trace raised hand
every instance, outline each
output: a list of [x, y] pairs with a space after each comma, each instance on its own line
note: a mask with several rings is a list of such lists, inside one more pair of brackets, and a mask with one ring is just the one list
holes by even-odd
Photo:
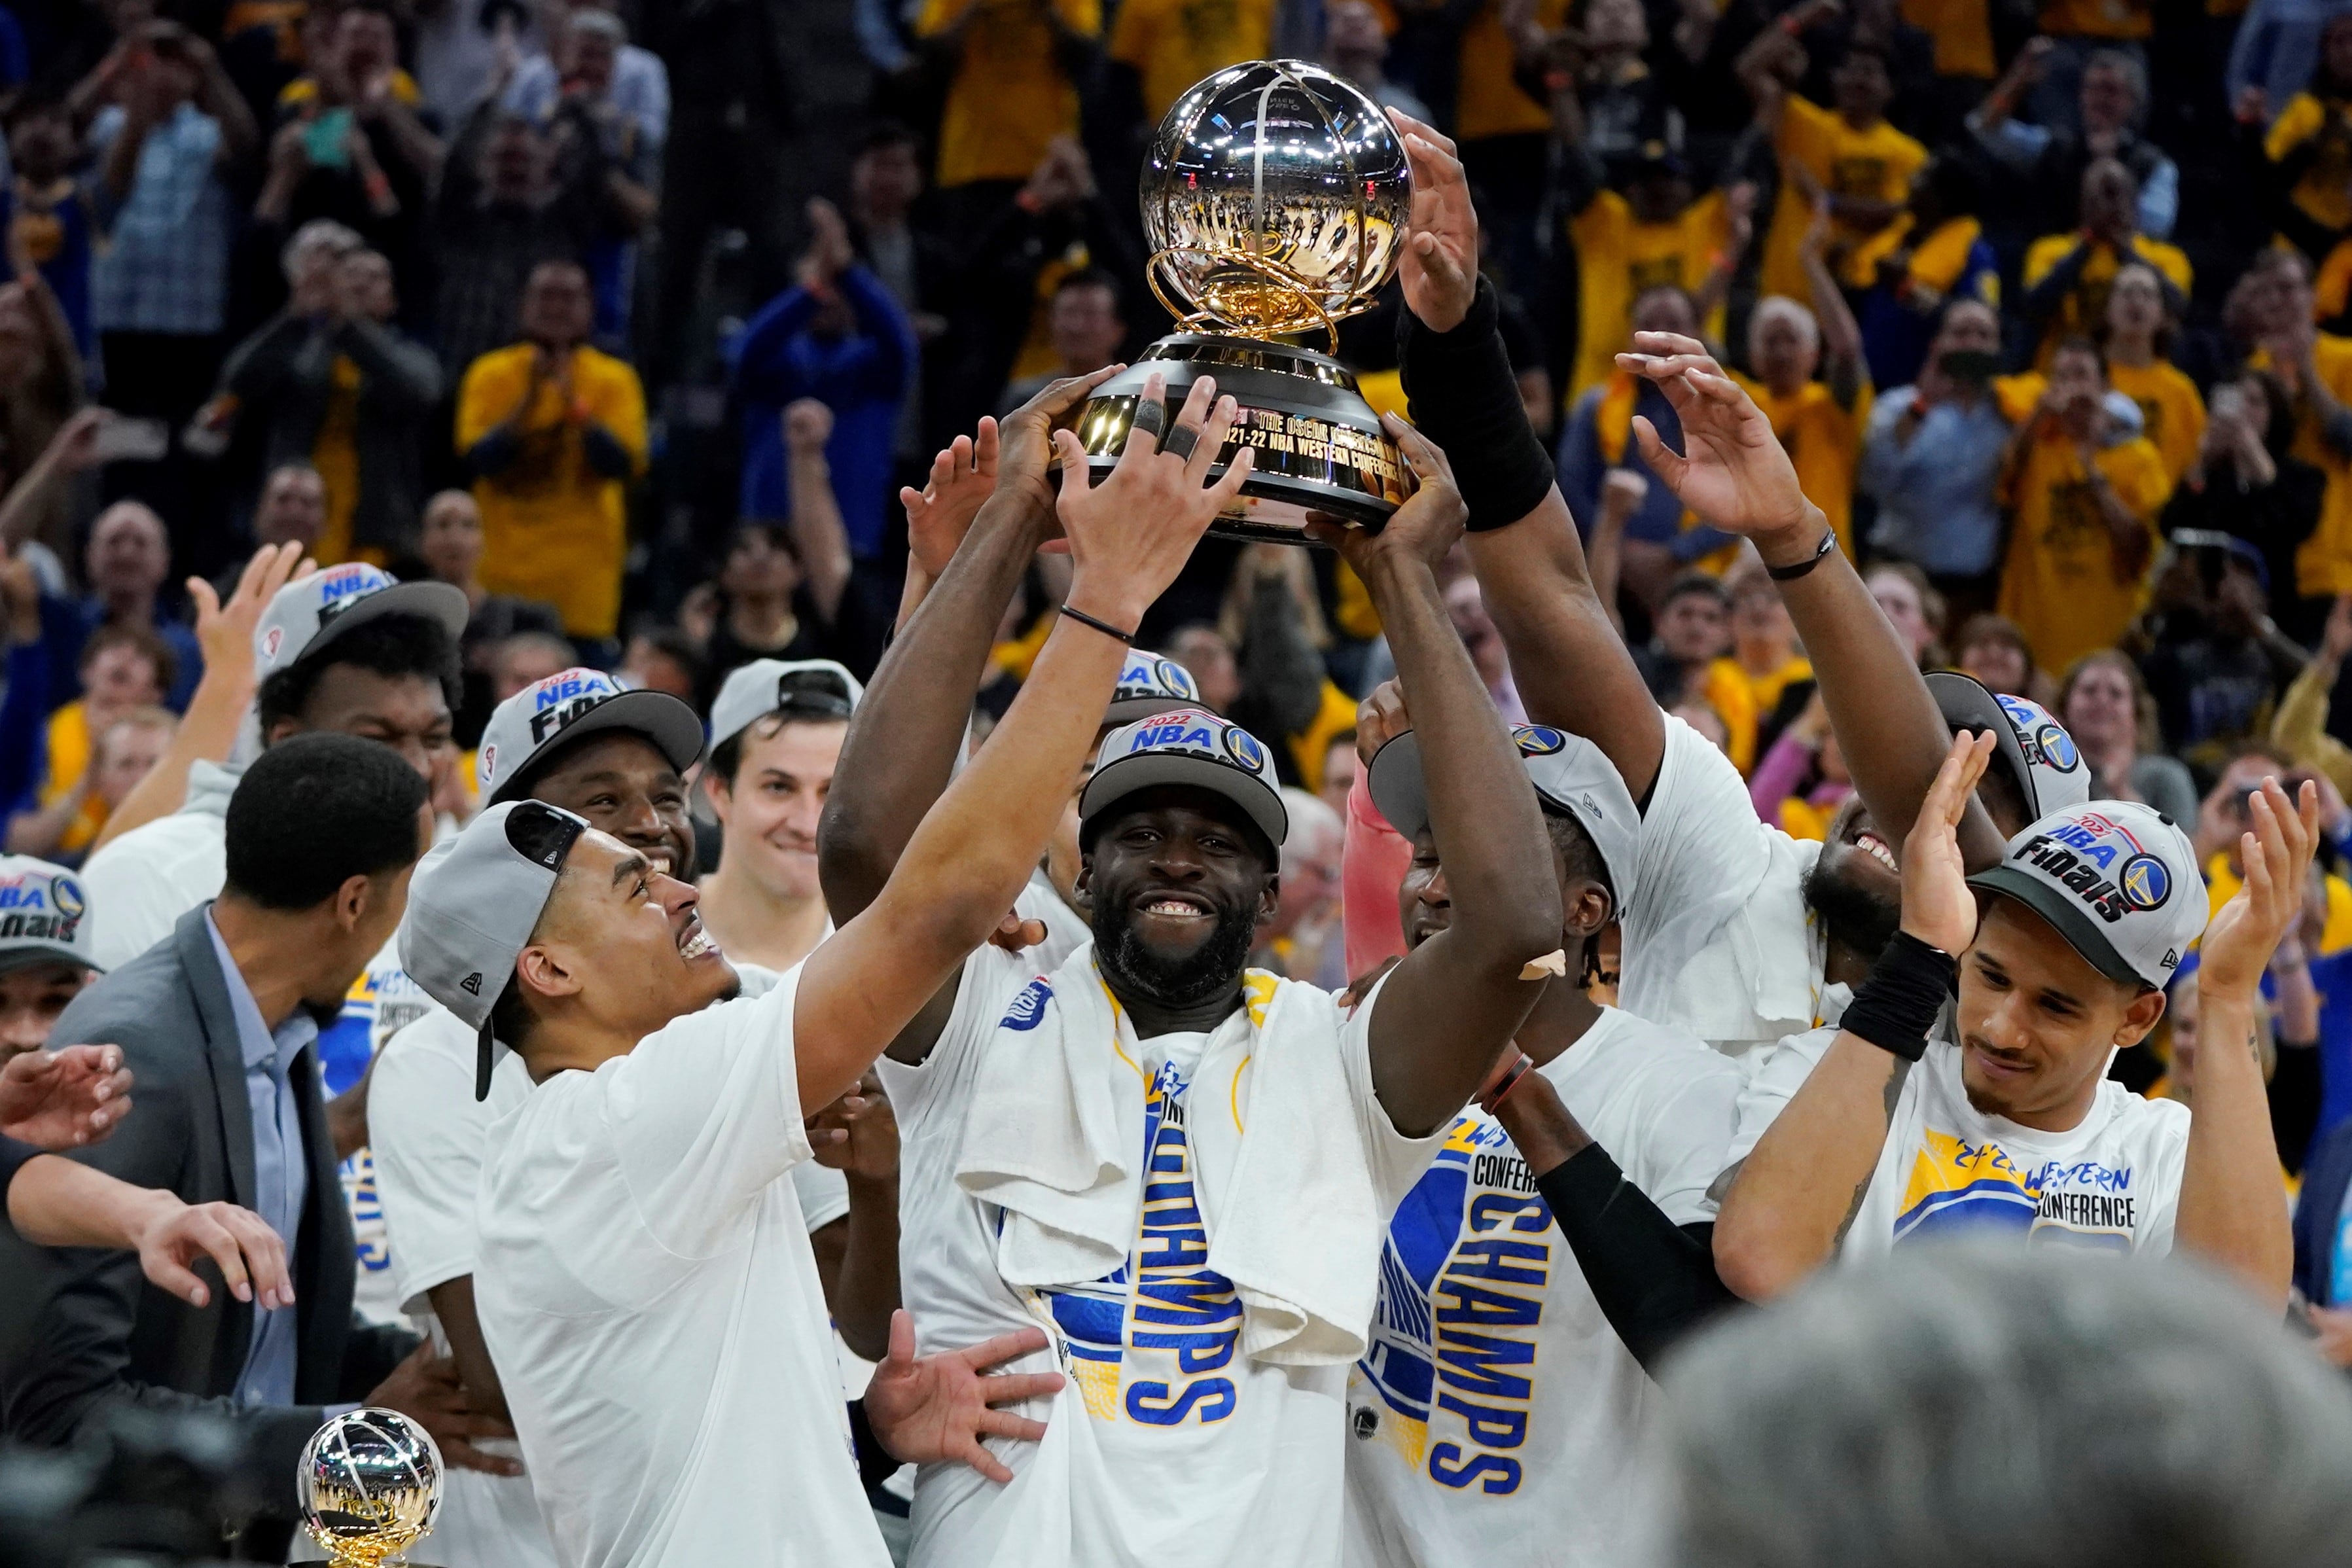
[[1957, 839], [1957, 828], [1994, 749], [1995, 736], [1989, 731], [1957, 735], [1920, 808], [1903, 851], [1901, 931], [1944, 952], [1957, 957], [1972, 942], [1978, 924], [1978, 910]]
[[[1252, 448], [1241, 447], [1220, 481], [1203, 485], [1237, 416], [1233, 397], [1217, 397], [1213, 377], [1196, 378], [1167, 434], [1176, 449], [1164, 448], [1157, 433], [1141, 424], [1133, 429], [1112, 474], [1097, 486], [1090, 481], [1087, 455], [1075, 433], [1057, 429], [1053, 437], [1062, 458], [1062, 485], [1056, 508], [1074, 559], [1069, 604], [1119, 628], [1131, 628], [1176, 576], [1213, 519], [1235, 501], [1255, 464]], [[1164, 407], [1165, 380], [1156, 373], [1148, 377], [1143, 400]]]
[[1793, 465], [1766, 416], [1696, 340], [1672, 333], [1637, 332], [1633, 352], [1616, 355], [1617, 366], [1655, 383], [1677, 411], [1685, 451], [1669, 449], [1646, 416], [1633, 416], [1633, 429], [1646, 464], [1685, 505], [1704, 520], [1725, 531], [1754, 538], [1769, 564], [1784, 564], [1811, 550], [1826, 522], [1801, 489]]
[[1391, 678], [1377, 686], [1359, 705], [1356, 728], [1357, 748], [1360, 761], [1367, 765], [1387, 742], [1412, 728], [1400, 681]]
[[152, 1219], [134, 1236], [143, 1274], [152, 1283], [198, 1308], [207, 1305], [211, 1291], [192, 1268], [200, 1258], [211, 1258], [233, 1298], [267, 1310], [293, 1305], [295, 1300], [282, 1238], [259, 1216], [235, 1205], [218, 1202], [189, 1205], [166, 1194], [156, 1194], [171, 1201], [157, 1205]]
[[29, 1050], [11, 1057], [0, 1069], [0, 1135], [56, 1152], [103, 1141], [132, 1107], [129, 1093], [133, 1076], [123, 1067], [121, 1047], [111, 1045], [74, 1045], [56, 1050]]
[[[934, 581], [945, 571], [980, 508], [995, 488], [999, 463], [1000, 441], [998, 422], [983, 415], [972, 437], [959, 436], [935, 457], [925, 486], [920, 491], [903, 486], [898, 494], [908, 514], [909, 547], [919, 564]], [[1041, 444], [1049, 422], [1037, 432]]]
[[829, 405], [815, 397], [803, 397], [787, 405], [781, 415], [782, 434], [789, 450], [799, 456], [821, 451], [829, 440], [835, 426], [835, 416]]
[[1321, 516], [1307, 519], [1307, 536], [1336, 550], [1360, 576], [1368, 577], [1383, 561], [1403, 555], [1417, 557], [1433, 571], [1461, 536], [1467, 514], [1444, 453], [1395, 414], [1382, 414], [1383, 426], [1416, 477], [1418, 487], [1377, 533]]
[[1399, 257], [1399, 277], [1409, 310], [1433, 331], [1449, 331], [1461, 323], [1475, 300], [1478, 271], [1477, 219], [1455, 143], [1432, 127], [1391, 108], [1388, 112], [1401, 140], [1413, 178], [1407, 231]]
[[302, 544], [289, 542], [262, 547], [250, 558], [228, 600], [224, 605], [210, 583], [200, 577], [189, 577], [184, 584], [195, 611], [195, 631], [208, 675], [217, 668], [226, 676], [242, 670], [248, 680], [255, 662], [254, 632], [263, 610], [280, 589], [297, 575], [316, 571], [315, 563], [304, 560]]
[[1079, 376], [1056, 379], [1040, 390], [998, 426], [1000, 480], [1019, 483], [1031, 488], [1034, 496], [1052, 508], [1056, 496], [1046, 477], [1056, 452], [1053, 431], [1065, 416], [1074, 413], [1094, 390], [1126, 367], [1121, 363]]
[[1058, 1392], [1065, 1380], [1060, 1373], [983, 1375], [987, 1369], [1046, 1348], [1047, 1337], [1042, 1329], [1025, 1328], [964, 1350], [917, 1359], [911, 1316], [902, 1308], [892, 1314], [887, 1357], [877, 1365], [863, 1399], [866, 1414], [884, 1448], [899, 1461], [919, 1463], [962, 1462], [999, 1484], [1011, 1482], [1013, 1474], [983, 1447], [982, 1437], [994, 1436], [1034, 1442], [1045, 1436], [1044, 1423], [992, 1407], [1047, 1396]]
[[2318, 791], [2308, 780], [2294, 802], [2273, 776], [2247, 799], [2249, 826], [2239, 840], [2244, 883], [2210, 920], [2202, 941], [2199, 977], [2200, 997], [2226, 997], [2249, 1005], [2280, 941], [2302, 916], [2305, 887], [2318, 836]]

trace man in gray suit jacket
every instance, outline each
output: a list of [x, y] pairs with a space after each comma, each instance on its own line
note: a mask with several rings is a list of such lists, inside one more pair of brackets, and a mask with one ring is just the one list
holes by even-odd
[[233, 1421], [247, 1437], [247, 1471], [271, 1522], [247, 1531], [247, 1552], [282, 1552], [299, 1451], [324, 1418], [357, 1402], [401, 1409], [443, 1435], [510, 1436], [505, 1426], [467, 1413], [453, 1373], [405, 1331], [353, 1324], [354, 1249], [319, 1084], [314, 1042], [358, 975], [399, 924], [414, 865], [432, 839], [427, 784], [391, 749], [347, 735], [300, 735], [266, 752], [247, 772], [227, 808], [226, 884], [217, 900], [189, 912], [168, 940], [84, 991], [58, 1022], [57, 1038], [119, 1044], [138, 1085], [139, 1111], [112, 1140], [72, 1156], [135, 1184], [170, 1189], [189, 1204], [229, 1200], [258, 1213], [284, 1240], [295, 1304], [264, 1311], [217, 1288], [199, 1308], [143, 1282], [135, 1256], [89, 1251], [52, 1252], [46, 1269], [22, 1252], [0, 1259], [0, 1274], [43, 1291], [27, 1343], [9, 1348], [4, 1408], [8, 1433], [33, 1443], [63, 1444], [119, 1402], [172, 1411], [208, 1410]]

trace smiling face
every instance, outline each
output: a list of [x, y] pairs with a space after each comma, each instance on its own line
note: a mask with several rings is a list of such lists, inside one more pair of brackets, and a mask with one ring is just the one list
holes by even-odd
[[1104, 972], [1121, 993], [1131, 992], [1171, 1008], [1196, 1005], [1237, 984], [1258, 927], [1270, 921], [1277, 905], [1279, 877], [1263, 837], [1236, 806], [1207, 790], [1165, 784], [1127, 796], [1107, 810], [1087, 850], [1074, 892], [1078, 909], [1089, 915]]
[[[529, 945], [518, 956], [516, 973], [539, 1017], [559, 1016], [633, 1043], [672, 1021], [732, 994], [740, 986], [737, 974], [702, 929], [694, 887], [657, 871], [644, 854], [607, 834], [591, 830], [575, 842]], [[522, 1042], [528, 1062], [539, 1038], [534, 1030]]]
[[0, 973], [0, 1063], [24, 1052], [45, 1047], [60, 1013], [96, 976], [80, 965], [62, 961], [32, 962]]
[[615, 731], [591, 735], [560, 752], [544, 769], [532, 769], [529, 795], [582, 816], [594, 829], [648, 858], [656, 872], [690, 874], [695, 862], [693, 828], [688, 812], [688, 793], [679, 773], [652, 742], [635, 734]]
[[1957, 1018], [1962, 1053], [1962, 1082], [1975, 1109], [2045, 1131], [2064, 1131], [2079, 1124], [2103, 1079], [2113, 1049], [2135, 1044], [2151, 1030], [2164, 1011], [2163, 993], [2126, 986], [2101, 974], [2042, 920], [2014, 900], [1996, 895], [1988, 902], [1975, 941], [1960, 961]]
[[777, 721], [772, 718], [755, 721], [743, 734], [740, 758], [732, 780], [714, 780], [710, 794], [730, 861], [740, 855], [743, 870], [772, 899], [796, 902], [818, 896], [817, 838], [819, 825], [847, 727], [846, 721]]

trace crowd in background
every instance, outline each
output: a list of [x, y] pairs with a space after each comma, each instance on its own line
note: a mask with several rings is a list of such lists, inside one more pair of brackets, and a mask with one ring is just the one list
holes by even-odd
[[[480, 731], [498, 700], [574, 663], [709, 705], [725, 674], [753, 658], [829, 658], [869, 672], [897, 607], [908, 544], [899, 487], [921, 484], [934, 451], [1055, 376], [1128, 358], [1171, 323], [1150, 292], [1134, 190], [1153, 126], [1186, 87], [1225, 64], [1276, 54], [1314, 58], [1460, 144], [1525, 401], [1654, 693], [1738, 764], [1765, 821], [1813, 837], [1851, 785], [1788, 618], [1751, 556], [1675, 502], [1630, 439], [1636, 413], [1678, 437], [1672, 407], [1612, 360], [1642, 327], [1701, 333], [1736, 370], [1919, 659], [2051, 705], [2115, 798], [2143, 798], [2195, 828], [2222, 897], [2248, 780], [2268, 767], [2320, 780], [2332, 844], [2352, 841], [2352, 704], [2334, 701], [2352, 629], [2352, 5], [2158, 0], [11, 0], [0, 8], [7, 267], [0, 299], [0, 594], [9, 641], [0, 784], [7, 849], [72, 866], [109, 837], [109, 816], [171, 749], [207, 661], [236, 641], [217, 606], [258, 544], [452, 584], [467, 595], [463, 701], [437, 763], [444, 807], [465, 810]], [[1286, 783], [1344, 800], [1357, 702], [1391, 668], [1364, 588], [1330, 555], [1210, 542], [1140, 628], [1223, 710], [1271, 739]], [[980, 716], [1002, 714], [1042, 642], [1055, 596], [1044, 563], [1004, 626]], [[1341, 333], [1370, 398], [1397, 408], [1394, 289]], [[1506, 717], [1520, 718], [1499, 639], [1465, 574], [1448, 607]], [[2315, 963], [2352, 948], [2352, 885], [2335, 879]]]

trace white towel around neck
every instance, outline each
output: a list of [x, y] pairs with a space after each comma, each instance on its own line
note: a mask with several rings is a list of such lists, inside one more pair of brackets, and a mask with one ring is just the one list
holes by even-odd
[[[1212, 1032], [1187, 1093], [1187, 1131], [1195, 1160], [1196, 1191], [1210, 1234], [1207, 1267], [1232, 1281], [1244, 1309], [1243, 1353], [1273, 1365], [1348, 1364], [1363, 1353], [1376, 1297], [1378, 1266], [1387, 1218], [1380, 1210], [1361, 1120], [1341, 1053], [1343, 1016], [1330, 993], [1255, 970], [1244, 975], [1244, 1005]], [[1134, 1026], [1098, 977], [1090, 942], [1016, 997], [981, 1058], [957, 1163], [961, 1189], [1005, 1211], [998, 1246], [998, 1270], [1010, 1285], [1034, 1288], [1090, 1283], [1120, 1268], [1139, 1239], [1145, 1090]]]

